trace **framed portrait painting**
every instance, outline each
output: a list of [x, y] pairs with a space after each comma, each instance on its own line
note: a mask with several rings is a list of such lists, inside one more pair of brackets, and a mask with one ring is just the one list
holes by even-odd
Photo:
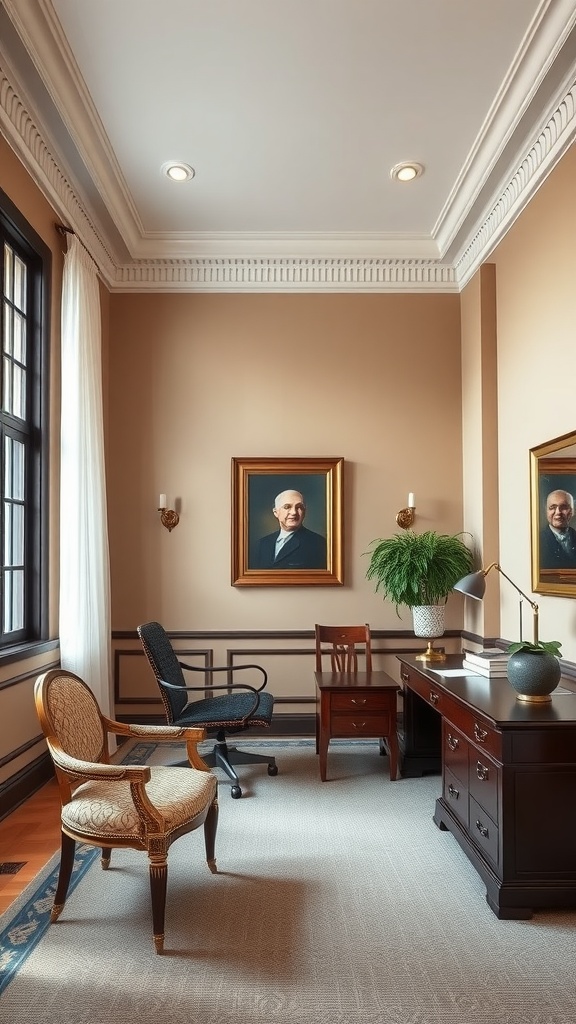
[[232, 458], [232, 586], [343, 585], [342, 515], [342, 496], [343, 458], [272, 458]]
[[576, 491], [576, 434], [569, 434], [531, 449], [531, 532], [532, 554], [532, 588], [534, 592], [569, 597], [576, 597], [576, 522], [574, 518]]

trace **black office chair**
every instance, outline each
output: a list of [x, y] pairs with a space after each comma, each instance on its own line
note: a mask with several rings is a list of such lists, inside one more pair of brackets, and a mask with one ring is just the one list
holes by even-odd
[[[160, 689], [168, 724], [202, 727], [215, 736], [216, 741], [212, 753], [201, 757], [208, 767], [220, 767], [232, 781], [231, 794], [232, 798], [240, 798], [242, 794], [238, 776], [232, 765], [258, 763], [267, 763], [269, 776], [277, 776], [278, 770], [274, 757], [241, 751], [227, 745], [226, 734], [240, 732], [253, 726], [270, 727], [274, 702], [273, 696], [264, 690], [267, 683], [267, 672], [259, 665], [247, 665], [211, 667], [192, 666], [179, 661], [164, 628], [158, 622], [149, 622], [136, 627], [139, 637]], [[187, 686], [183, 670], [202, 673], [209, 676], [216, 672], [227, 672], [230, 676], [225, 684], [213, 685], [211, 679], [198, 687]], [[246, 669], [257, 670], [265, 678], [258, 688], [247, 684], [237, 684], [230, 681], [235, 673]], [[224, 695], [189, 701], [186, 693], [192, 691], [203, 691], [226, 690]]]

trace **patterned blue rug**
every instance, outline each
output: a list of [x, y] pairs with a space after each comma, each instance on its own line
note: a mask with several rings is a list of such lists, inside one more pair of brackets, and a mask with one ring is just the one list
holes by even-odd
[[[3, 992], [45, 933], [50, 923], [50, 916], [57, 885], [60, 856], [59, 851], [21, 895], [0, 918], [0, 994]], [[77, 844], [73, 870], [67, 895], [73, 892], [89, 868], [100, 855], [100, 848]], [[137, 741], [121, 759], [123, 764], [145, 764], [152, 757], [157, 745]], [[244, 746], [252, 748], [262, 747], [267, 749], [294, 746], [313, 747], [314, 740], [300, 739], [279, 741], [247, 741]], [[182, 744], [162, 744], [169, 762], [185, 756], [185, 750]], [[211, 744], [199, 746], [200, 752], [211, 749]]]

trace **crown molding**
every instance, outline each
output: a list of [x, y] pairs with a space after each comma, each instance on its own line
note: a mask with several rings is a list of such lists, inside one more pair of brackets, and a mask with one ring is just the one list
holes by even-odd
[[185, 240], [164, 239], [164, 255], [154, 256], [160, 240], [142, 238], [136, 247], [149, 248], [150, 258], [125, 258], [107, 223], [93, 211], [57, 148], [30, 109], [33, 105], [0, 45], [0, 129], [62, 221], [72, 228], [92, 255], [109, 290], [116, 292], [371, 292], [458, 292], [488, 257], [574, 139], [576, 132], [576, 71], [571, 66], [558, 84], [547, 111], [520, 152], [517, 144], [513, 169], [501, 173], [480, 214], [471, 209], [461, 244], [448, 256], [439, 257], [437, 244], [433, 239], [384, 238], [375, 234], [327, 236], [297, 234], [274, 238], [262, 235], [253, 237], [201, 235]]

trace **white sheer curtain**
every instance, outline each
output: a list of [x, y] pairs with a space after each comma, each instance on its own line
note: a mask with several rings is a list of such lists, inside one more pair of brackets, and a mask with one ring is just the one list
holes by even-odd
[[59, 621], [61, 667], [80, 675], [96, 695], [103, 713], [109, 715], [111, 706], [110, 594], [103, 427], [100, 295], [95, 264], [75, 235], [70, 234], [64, 263], [61, 329], [61, 409], [60, 566], [60, 596]]

